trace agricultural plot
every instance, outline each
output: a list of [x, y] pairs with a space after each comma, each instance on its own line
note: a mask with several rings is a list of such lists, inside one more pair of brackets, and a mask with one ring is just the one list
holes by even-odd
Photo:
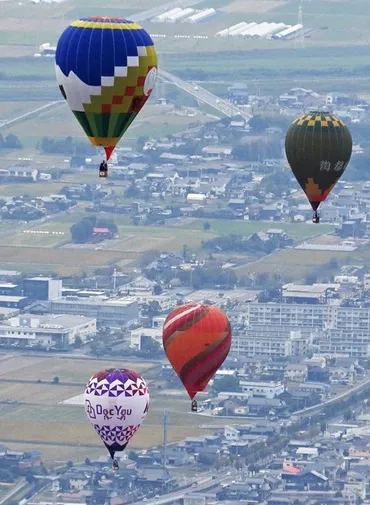
[[[0, 402], [11, 398], [19, 404], [2, 404], [0, 412], [0, 442], [11, 448], [19, 447], [39, 450], [46, 463], [64, 460], [82, 461], [87, 457], [95, 457], [105, 453], [103, 446], [85, 416], [81, 395], [86, 381], [97, 370], [112, 366], [128, 366], [144, 374], [159, 365], [148, 362], [123, 363], [97, 360], [40, 357], [5, 356], [0, 361], [0, 380], [9, 379], [51, 381], [55, 375], [60, 378], [60, 384], [40, 383], [2, 383], [0, 394]], [[131, 449], [145, 448], [162, 443], [162, 422], [164, 409], [168, 409], [170, 424], [168, 432], [168, 441], [173, 442], [184, 438], [212, 432], [208, 426], [230, 424], [230, 420], [209, 417], [190, 413], [190, 402], [183, 390], [172, 397], [153, 394], [149, 413], [144, 425], [130, 444]], [[76, 397], [80, 400], [77, 404], [70, 404]], [[64, 385], [65, 381], [77, 383], [75, 385]], [[207, 429], [202, 429], [200, 425], [207, 425]]]
[[265, 13], [282, 6], [286, 4], [287, 2], [280, 0], [234, 0], [224, 7], [221, 7], [223, 11], [231, 13], [246, 13], [250, 14], [261, 13]]
[[29, 183], [24, 183], [4, 184], [0, 185], [0, 197], [19, 196], [28, 195], [33, 198], [47, 196], [51, 194], [59, 193], [60, 189], [64, 186], [64, 184], [55, 182], [37, 182], [33, 183], [31, 182]]
[[36, 270], [41, 266], [46, 270], [51, 270], [62, 273], [72, 272], [76, 272], [116, 262], [122, 258], [122, 253], [115, 251], [101, 251], [78, 249], [53, 249], [42, 247], [22, 247], [0, 246], [0, 261], [7, 269], [17, 264], [20, 269], [29, 271]]
[[[58, 137], [63, 137], [70, 136], [88, 141], [81, 127], [74, 117], [67, 105], [63, 105], [57, 109], [47, 111], [40, 115], [15, 125], [11, 127], [11, 132], [16, 135], [22, 140], [26, 140], [28, 145], [36, 145], [40, 138], [47, 136]], [[198, 113], [194, 116], [179, 115], [171, 106], [167, 106], [148, 104], [143, 110], [130, 128], [122, 141], [124, 146], [124, 142], [135, 140], [141, 136], [156, 136], [157, 138], [186, 129], [190, 125], [196, 121], [203, 122], [209, 121], [209, 117]], [[36, 133], [34, 136], [32, 132]]]
[[93, 374], [100, 369], [112, 367], [123, 367], [132, 368], [140, 373], [156, 365], [151, 362], [129, 362], [121, 360], [114, 361], [102, 360], [81, 359], [50, 357], [44, 358], [12, 357], [0, 362], [0, 379], [10, 379], [35, 380], [52, 381], [55, 376], [59, 377], [61, 383], [66, 382], [84, 385]]
[[[349, 258], [348, 253], [342, 253], [326, 251], [313, 251], [289, 249], [287, 250], [279, 251], [258, 261], [238, 267], [235, 270], [238, 276], [250, 273], [265, 273], [274, 274], [279, 273], [285, 280], [301, 280], [316, 267], [327, 263], [334, 258], [342, 263]], [[350, 257], [353, 262], [354, 259], [353, 254]]]
[[[305, 224], [298, 224], [280, 223], [244, 221], [226, 220], [207, 220], [211, 226], [208, 232], [205, 233], [220, 235], [233, 234], [248, 235], [254, 233], [271, 229], [282, 229], [292, 238], [296, 240], [300, 240], [311, 237], [318, 234], [328, 233], [334, 229], [334, 227], [327, 225], [320, 225], [320, 226]], [[203, 229], [204, 219], [194, 219], [186, 222], [184, 226], [193, 230], [197, 230]]]

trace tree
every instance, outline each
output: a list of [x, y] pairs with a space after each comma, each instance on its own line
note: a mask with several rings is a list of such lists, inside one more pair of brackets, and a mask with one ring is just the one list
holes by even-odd
[[72, 461], [70, 460], [68, 460], [66, 464], [67, 468], [69, 468], [69, 469], [73, 467], [74, 466]]
[[22, 148], [22, 144], [18, 137], [16, 135], [12, 134], [8, 134], [5, 138], [3, 143], [3, 147], [5, 148], [14, 149], [18, 149]]
[[348, 409], [343, 413], [343, 418], [346, 422], [350, 421], [353, 417], [353, 413], [352, 410]]
[[212, 388], [215, 393], [218, 393], [222, 391], [225, 392], [237, 392], [241, 391], [239, 379], [238, 377], [230, 375], [226, 375], [228, 376], [221, 377], [221, 378], [214, 381]]
[[162, 287], [158, 284], [155, 284], [153, 288], [153, 294], [156, 295], [160, 295], [163, 291]]
[[94, 226], [89, 219], [83, 219], [76, 223], [71, 226], [70, 230], [72, 237], [72, 241], [76, 243], [86, 243], [91, 237], [93, 233]]
[[211, 224], [208, 222], [204, 222], [203, 224], [203, 228], [206, 232], [207, 231], [211, 228]]
[[75, 348], [79, 348], [81, 347], [83, 343], [81, 338], [80, 335], [76, 335], [74, 342], [74, 346]]
[[53, 384], [57, 384], [55, 385], [59, 384], [60, 380], [58, 376], [55, 376], [53, 379]]
[[87, 466], [91, 465], [91, 461], [87, 456], [85, 459], [85, 465]]
[[141, 338], [141, 350], [146, 353], [152, 355], [159, 354], [157, 353], [162, 352], [161, 347], [161, 345], [155, 340], [149, 336], [143, 335]]
[[254, 130], [257, 134], [263, 132], [269, 126], [268, 121], [264, 118], [258, 115], [256, 115], [251, 118], [249, 122], [249, 125], [253, 131]]

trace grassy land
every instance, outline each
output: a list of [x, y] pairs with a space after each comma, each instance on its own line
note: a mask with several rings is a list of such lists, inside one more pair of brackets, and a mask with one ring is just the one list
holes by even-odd
[[[0, 379], [8, 378], [33, 379], [52, 380], [54, 376], [60, 377], [61, 383], [57, 385], [45, 384], [16, 384], [2, 383], [0, 390], [0, 400], [12, 399], [27, 404], [2, 404], [0, 411], [0, 442], [12, 448], [31, 448], [40, 450], [46, 462], [70, 459], [83, 461], [85, 457], [93, 457], [104, 453], [104, 449], [86, 417], [82, 406], [64, 405], [59, 402], [83, 393], [83, 385], [95, 371], [116, 365], [112, 362], [68, 359], [11, 356], [1, 360]], [[168, 434], [168, 442], [180, 440], [188, 436], [194, 436], [208, 432], [198, 427], [202, 424], [223, 424], [222, 420], [189, 413], [189, 401], [184, 392], [181, 397], [172, 398], [152, 395], [151, 407], [147, 418], [143, 426], [130, 444], [130, 448], [145, 448], [162, 443], [162, 421], [164, 409], [170, 409], [170, 426]], [[149, 363], [121, 363], [117, 366], [127, 366], [145, 374], [145, 370], [154, 366]], [[63, 386], [65, 380], [76, 382], [76, 386]], [[78, 448], [79, 444], [92, 444], [91, 448]], [[224, 419], [225, 424], [231, 422]]]
[[[265, 272], [271, 274], [279, 273], [285, 279], [294, 280], [302, 279], [315, 268], [326, 264], [335, 257], [340, 263], [345, 263], [348, 258], [348, 253], [341, 253], [326, 251], [314, 251], [287, 249], [287, 250], [279, 251], [269, 256], [263, 258], [259, 261], [245, 265], [236, 268], [236, 272], [239, 276], [248, 273], [261, 273]], [[354, 261], [353, 255], [349, 257]], [[330, 276], [331, 273], [326, 274]]]
[[[293, 224], [266, 222], [258, 222], [227, 220], [207, 220], [210, 223], [211, 227], [208, 233], [218, 235], [237, 234], [246, 235], [270, 229], [282, 229], [291, 237], [296, 240], [302, 240], [318, 233], [327, 233], [335, 229], [329, 225], [322, 225], [318, 228], [316, 225], [300, 224]], [[203, 230], [203, 225], [206, 220], [201, 219], [196, 219], [186, 222], [185, 228], [189, 228], [193, 230]]]
[[[57, 137], [62, 137], [71, 136], [74, 138], [86, 139], [86, 135], [66, 104], [56, 110], [47, 111], [39, 116], [10, 127], [11, 132], [19, 137], [26, 145], [35, 147], [42, 137], [48, 136]], [[142, 111], [125, 136], [122, 141], [122, 145], [131, 140], [135, 140], [141, 136], [154, 136], [158, 138], [184, 130], [190, 126], [196, 121], [204, 122], [209, 121], [209, 118], [201, 113], [193, 117], [181, 116], [173, 114], [174, 110], [172, 106], [164, 106], [148, 104]], [[34, 136], [31, 132], [35, 132]]]
[[[148, 369], [152, 368], [153, 364], [149, 362], [128, 362], [121, 359], [114, 362], [105, 360], [101, 361], [92, 360], [60, 358], [29, 357], [15, 356], [5, 361], [1, 361], [0, 378], [16, 379], [20, 376], [16, 375], [21, 371], [21, 376], [22, 380], [40, 380], [51, 381], [57, 375], [61, 382], [72, 382], [81, 384], [85, 384], [87, 381], [97, 370], [112, 367], [122, 367], [131, 368], [140, 373]], [[39, 364], [42, 363], [42, 368]]]

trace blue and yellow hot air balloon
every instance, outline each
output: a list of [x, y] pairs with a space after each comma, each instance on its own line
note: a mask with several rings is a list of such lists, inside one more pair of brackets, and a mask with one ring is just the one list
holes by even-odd
[[[72, 22], [62, 34], [58, 42], [56, 52], [56, 76], [60, 91], [93, 145], [105, 147], [107, 161], [120, 139], [131, 124], [148, 99], [153, 89], [157, 75], [157, 55], [151, 36], [139, 25], [127, 19], [103, 17], [89, 17]], [[107, 166], [105, 160], [101, 166]]]

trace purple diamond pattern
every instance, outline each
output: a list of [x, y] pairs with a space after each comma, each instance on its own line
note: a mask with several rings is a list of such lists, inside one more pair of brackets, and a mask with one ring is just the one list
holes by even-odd
[[96, 378], [92, 378], [89, 382], [86, 387], [86, 394], [93, 394], [96, 396], [102, 396], [107, 395], [110, 397], [118, 397], [123, 394], [127, 397], [132, 397], [136, 395], [142, 396], [148, 393], [148, 389], [144, 380], [140, 378], [137, 378], [136, 381], [128, 379], [124, 383], [118, 379], [116, 379], [111, 382], [105, 378], [100, 381]]
[[103, 441], [107, 444], [119, 443], [119, 444], [123, 445], [128, 442], [140, 427], [140, 425], [135, 426], [133, 425], [127, 427], [119, 426], [114, 426], [112, 427], [105, 425], [104, 426], [94, 425], [94, 428]]

